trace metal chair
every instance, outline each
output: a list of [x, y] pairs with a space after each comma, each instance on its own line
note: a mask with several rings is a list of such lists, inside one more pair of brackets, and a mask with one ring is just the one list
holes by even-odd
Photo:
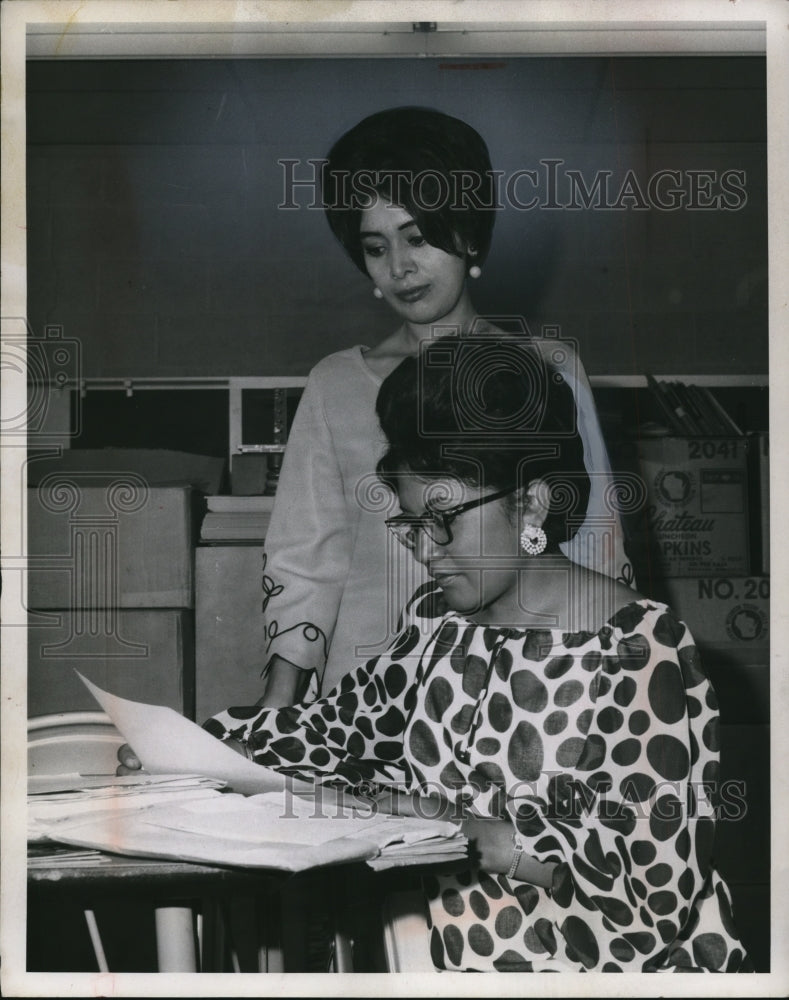
[[28, 719], [28, 775], [39, 776], [62, 774], [114, 774], [118, 763], [116, 753], [124, 740], [107, 715], [101, 712], [80, 711], [45, 715]]

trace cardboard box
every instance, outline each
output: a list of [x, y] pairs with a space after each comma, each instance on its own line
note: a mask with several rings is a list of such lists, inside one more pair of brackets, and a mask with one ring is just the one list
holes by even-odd
[[653, 566], [666, 577], [696, 577], [717, 574], [735, 576], [749, 574], [748, 439], [744, 437], [707, 439], [665, 437], [639, 441], [637, 458], [647, 497], [644, 529], [648, 534], [647, 544]]
[[763, 577], [727, 577], [669, 578], [664, 581], [665, 598], [676, 614], [686, 622], [699, 646], [717, 648], [728, 651], [741, 663], [769, 663], [770, 635], [770, 578]]
[[769, 605], [770, 581], [767, 576], [757, 577], [733, 577], [670, 578], [663, 581], [662, 596], [689, 628], [698, 647], [703, 665], [717, 696], [722, 724], [741, 723], [766, 724], [770, 722], [770, 622]]
[[99, 711], [99, 706], [76, 674], [75, 669], [110, 693], [138, 701], [167, 706], [191, 717], [193, 713], [194, 669], [194, 618], [192, 612], [173, 610], [100, 610], [89, 609], [30, 615], [28, 634], [28, 716], [78, 710]]
[[43, 480], [41, 486], [28, 489], [28, 608], [36, 609], [91, 608], [111, 607], [132, 608], [193, 608], [193, 493], [189, 487], [154, 487], [133, 476], [124, 478], [100, 473], [75, 473]]

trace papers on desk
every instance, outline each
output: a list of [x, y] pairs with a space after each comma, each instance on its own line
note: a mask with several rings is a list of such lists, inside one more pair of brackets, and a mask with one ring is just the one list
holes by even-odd
[[28, 780], [28, 815], [27, 840], [33, 843], [50, 840], [53, 824], [77, 821], [85, 816], [107, 810], [111, 806], [112, 811], [118, 813], [151, 805], [172, 804], [215, 796], [225, 783], [203, 776], [142, 774], [125, 776], [60, 774], [48, 776], [31, 776]]
[[67, 845], [51, 844], [42, 845], [38, 844], [28, 848], [27, 861], [28, 870], [50, 869], [54, 867], [61, 869], [82, 868], [112, 864], [112, 858], [109, 854], [93, 849], [80, 850]]
[[142, 762], [146, 772], [124, 777], [88, 776], [75, 782], [74, 776], [32, 780], [28, 798], [30, 838], [122, 854], [211, 864], [271, 868], [296, 872], [319, 866], [365, 860], [376, 868], [462, 859], [466, 856], [466, 839], [452, 822], [378, 813], [372, 806], [353, 802], [336, 791], [301, 781], [286, 786], [284, 777], [239, 755], [201, 728], [168, 708], [137, 703], [109, 694], [79, 675]]
[[65, 801], [78, 799], [95, 798], [104, 795], [120, 796], [125, 794], [132, 795], [145, 791], [156, 792], [166, 792], [197, 787], [220, 788], [225, 787], [226, 782], [201, 775], [167, 774], [151, 774], [147, 772], [120, 776], [113, 774], [88, 774], [66, 773], [28, 776], [28, 796], [46, 796], [50, 802], [58, 797]]
[[113, 806], [70, 819], [62, 817], [43, 825], [52, 840], [75, 846], [137, 856], [191, 861], [200, 863], [277, 869], [292, 872], [338, 863], [356, 861], [374, 862], [374, 867], [463, 859], [467, 842], [453, 823], [354, 811], [341, 803], [336, 812], [324, 801], [318, 810], [311, 801], [298, 799], [287, 792], [267, 793], [249, 797], [209, 790], [202, 798], [119, 810]]

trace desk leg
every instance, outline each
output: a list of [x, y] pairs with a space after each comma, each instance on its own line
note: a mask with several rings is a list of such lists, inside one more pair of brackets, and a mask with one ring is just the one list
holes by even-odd
[[197, 972], [197, 965], [194, 926], [194, 915], [190, 906], [157, 906], [155, 912], [155, 922], [157, 946], [158, 967], [160, 972]]
[[349, 904], [347, 877], [332, 871], [329, 875], [331, 882], [334, 917], [333, 925], [333, 971], [340, 974], [354, 972], [354, 933], [351, 908]]

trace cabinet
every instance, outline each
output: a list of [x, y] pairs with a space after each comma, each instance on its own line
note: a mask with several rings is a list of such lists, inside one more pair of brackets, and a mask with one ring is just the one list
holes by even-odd
[[75, 674], [75, 669], [113, 693], [139, 701], [167, 705], [191, 718], [194, 714], [194, 544], [201, 492], [217, 489], [223, 462], [165, 450], [67, 449], [56, 458], [34, 458], [29, 464], [27, 499], [28, 716], [97, 708], [96, 702]]
[[260, 675], [266, 661], [262, 611], [263, 544], [198, 545], [195, 556], [196, 589], [195, 594], [196, 670], [196, 722], [201, 723], [210, 716], [232, 705], [254, 704], [263, 691]]

